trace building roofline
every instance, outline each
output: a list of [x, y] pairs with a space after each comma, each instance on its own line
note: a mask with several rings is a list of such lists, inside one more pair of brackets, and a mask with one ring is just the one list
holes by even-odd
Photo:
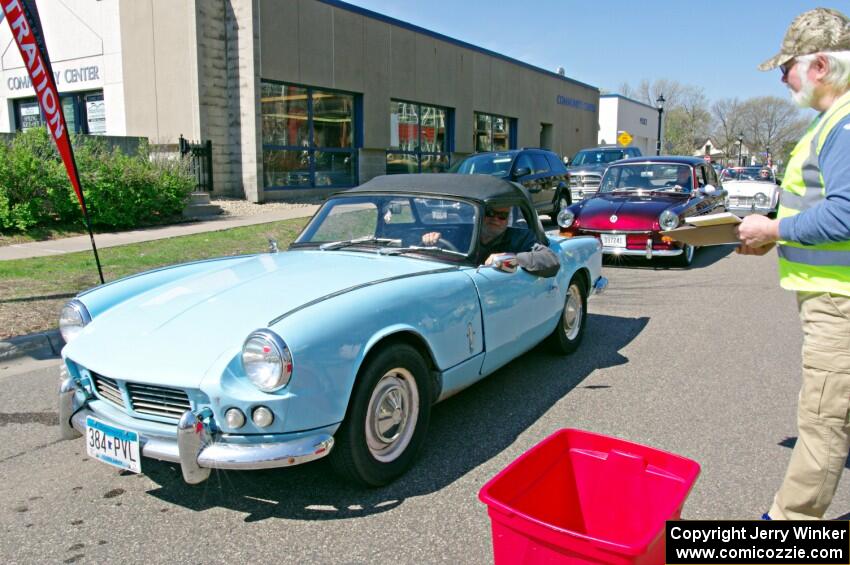
[[590, 89], [599, 91], [599, 88], [536, 66], [461, 40], [456, 39], [398, 19], [394, 18], [338, 0], [317, 0], [320, 2], [330, 6], [346, 10], [353, 13], [432, 37], [439, 40], [475, 51], [521, 66], [539, 73]]
[[641, 105], [650, 109], [657, 112], [658, 108], [642, 102], [633, 99], [620, 94], [605, 94], [600, 96], [600, 98], [614, 98], [614, 97], [623, 99], [639, 105]]

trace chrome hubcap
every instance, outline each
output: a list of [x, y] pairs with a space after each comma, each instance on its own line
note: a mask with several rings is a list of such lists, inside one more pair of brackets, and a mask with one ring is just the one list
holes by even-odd
[[583, 315], [583, 307], [580, 290], [576, 284], [571, 284], [569, 288], [569, 292], [563, 314], [564, 325], [564, 329], [567, 339], [571, 341], [577, 337], [580, 330], [581, 322]]
[[559, 202], [559, 210], [562, 210], [568, 207], [569, 204], [567, 199], [562, 197]]
[[395, 460], [406, 448], [410, 442], [418, 419], [419, 402], [418, 391], [414, 377], [408, 370], [400, 367], [389, 370], [379, 381], [372, 392], [367, 411], [365, 426], [366, 443], [370, 452], [378, 461], [387, 462]]
[[686, 262], [690, 264], [693, 258], [695, 248], [691, 245], [686, 245], [685, 251], [686, 257]]

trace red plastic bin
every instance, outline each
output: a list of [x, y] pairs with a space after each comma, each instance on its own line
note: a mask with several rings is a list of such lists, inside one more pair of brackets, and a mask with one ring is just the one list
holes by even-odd
[[487, 505], [492, 524], [494, 556], [496, 564], [519, 563], [560, 563], [663, 564], [665, 560], [664, 528], [666, 520], [679, 519], [683, 505], [700, 471], [698, 462], [671, 453], [612, 437], [574, 429], [561, 429], [525, 453], [489, 481], [479, 492], [479, 499]]

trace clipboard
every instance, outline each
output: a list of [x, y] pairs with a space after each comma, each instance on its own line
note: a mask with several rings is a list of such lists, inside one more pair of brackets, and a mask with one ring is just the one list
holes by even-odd
[[741, 218], [728, 212], [686, 218], [684, 222], [691, 224], [660, 233], [670, 237], [677, 241], [696, 246], [704, 246], [730, 244], [741, 244], [735, 232], [741, 222]]

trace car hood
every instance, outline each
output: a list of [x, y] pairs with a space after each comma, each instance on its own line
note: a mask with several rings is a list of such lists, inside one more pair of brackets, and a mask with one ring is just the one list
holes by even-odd
[[729, 197], [742, 196], [751, 197], [760, 192], [768, 196], [780, 187], [772, 182], [754, 181], [725, 181], [722, 186], [727, 190]]
[[265, 327], [275, 318], [303, 305], [349, 288], [400, 276], [408, 276], [445, 267], [442, 263], [403, 257], [344, 251], [296, 250], [282, 253], [258, 255], [252, 259], [183, 278], [139, 294], [97, 316], [63, 352], [65, 356], [95, 372], [111, 378], [186, 388], [198, 387], [206, 372], [224, 354], [229, 359], [240, 351], [244, 340], [251, 331]]
[[648, 230], [657, 229], [657, 222], [659, 215], [666, 209], [686, 202], [686, 197], [682, 195], [660, 195], [612, 194], [608, 193], [596, 196], [584, 202], [578, 215], [581, 229], [598, 230]]
[[571, 167], [567, 168], [570, 174], [595, 173], [602, 174], [605, 170], [609, 164], [600, 164], [598, 165], [586, 165]]

